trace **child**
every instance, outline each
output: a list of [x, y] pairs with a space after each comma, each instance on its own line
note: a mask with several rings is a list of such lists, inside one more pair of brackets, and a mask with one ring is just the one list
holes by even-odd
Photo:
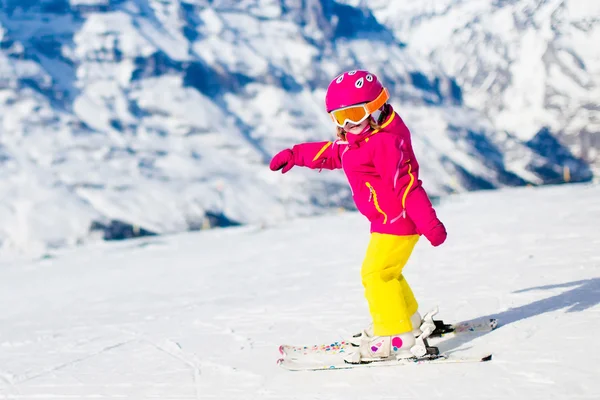
[[361, 270], [361, 277], [373, 322], [372, 326], [358, 335], [359, 341], [358, 349], [351, 357], [351, 362], [365, 362], [419, 356], [415, 337], [421, 334], [419, 327], [421, 320], [413, 293], [401, 272], [420, 236], [424, 235], [435, 247], [445, 242], [447, 234], [444, 226], [437, 216], [418, 176], [419, 165], [412, 148], [410, 132], [400, 117], [388, 103], [389, 95], [375, 75], [363, 70], [342, 73], [329, 84], [326, 95], [326, 108], [337, 127], [338, 140], [331, 142], [318, 142], [298, 144], [275, 155], [270, 164], [270, 170], [286, 173], [294, 166], [302, 166], [314, 169], [343, 169], [349, 182], [356, 207], [371, 222], [371, 238]]

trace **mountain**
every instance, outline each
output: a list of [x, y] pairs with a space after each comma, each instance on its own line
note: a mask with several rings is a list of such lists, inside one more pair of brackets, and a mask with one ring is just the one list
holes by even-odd
[[269, 224], [287, 218], [317, 214], [336, 207], [352, 208], [351, 196], [342, 172], [294, 171], [284, 177], [270, 172], [266, 164], [273, 153], [296, 142], [333, 139], [333, 127], [323, 108], [326, 85], [341, 71], [361, 67], [374, 71], [391, 90], [392, 101], [412, 131], [426, 189], [433, 195], [506, 186], [591, 180], [591, 168], [558, 142], [551, 126], [523, 139], [520, 132], [497, 128], [495, 117], [472, 104], [470, 86], [399, 35], [397, 29], [381, 19], [382, 9], [329, 1], [284, 1], [42, 0], [2, 0], [0, 12], [0, 186], [1, 250], [39, 252], [100, 239], [115, 239], [251, 223]]
[[493, 361], [483, 364], [421, 365], [354, 370], [295, 373], [277, 366], [279, 344], [308, 345], [331, 343], [344, 339], [368, 326], [370, 318], [360, 279], [360, 266], [369, 240], [368, 224], [356, 213], [298, 219], [266, 228], [250, 226], [89, 245], [81, 248], [55, 250], [51, 257], [33, 261], [0, 261], [0, 319], [3, 331], [0, 341], [0, 397], [10, 399], [120, 399], [319, 400], [423, 398], [437, 400], [466, 397], [480, 399], [599, 399], [600, 385], [597, 378], [600, 355], [593, 344], [600, 325], [600, 272], [599, 253], [600, 185], [577, 184], [538, 188], [515, 188], [447, 196], [437, 209], [451, 232], [446, 243], [435, 249], [422, 238], [403, 272], [418, 299], [421, 313], [439, 305], [438, 318], [451, 322], [496, 316], [500, 326], [491, 333], [445, 339], [438, 347], [466, 357], [493, 352]]
[[407, 43], [409, 48], [440, 67], [448, 75], [454, 77], [463, 91], [464, 104], [487, 116], [496, 129], [507, 131], [527, 141], [541, 131], [549, 131], [574, 154], [600, 168], [600, 48], [597, 44], [600, 37], [600, 2], [591, 0], [445, 0], [410, 2], [393, 2], [375, 0], [368, 2], [377, 20], [392, 31], [397, 39]]

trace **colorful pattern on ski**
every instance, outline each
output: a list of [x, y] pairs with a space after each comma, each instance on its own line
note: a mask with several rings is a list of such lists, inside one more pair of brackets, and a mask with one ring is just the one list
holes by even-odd
[[[427, 338], [432, 344], [436, 342], [436, 338], [442, 338], [471, 333], [482, 333], [491, 331], [497, 327], [498, 323], [496, 319], [483, 318], [454, 324], [444, 324], [443, 321], [434, 321], [436, 325], [436, 330]], [[322, 344], [306, 346], [281, 345], [279, 349], [282, 356], [287, 359], [296, 359], [301, 357], [312, 356], [320, 357], [326, 355], [346, 354], [354, 348], [350, 342], [345, 341]]]
[[278, 359], [278, 363], [281, 367], [291, 371], [308, 371], [331, 370], [381, 367], [431, 364], [464, 363], [484, 362], [492, 360], [492, 355], [488, 354], [481, 356], [457, 356], [445, 354], [419, 359], [408, 359], [381, 361], [367, 363], [353, 364], [345, 362], [341, 354], [336, 356], [318, 359], [308, 358], [293, 359], [287, 358]]
[[353, 348], [352, 344], [349, 342], [343, 341], [341, 342], [334, 342], [330, 344], [326, 344], [307, 346], [302, 346], [282, 345], [279, 347], [279, 351], [282, 356], [294, 358], [311, 355], [330, 355], [345, 354]]

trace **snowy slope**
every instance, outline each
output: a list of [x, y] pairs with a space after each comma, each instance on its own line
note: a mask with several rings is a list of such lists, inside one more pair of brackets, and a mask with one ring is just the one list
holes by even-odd
[[329, 0], [285, 1], [73, 0], [5, 0], [0, 11], [0, 108], [0, 251], [42, 254], [49, 249], [106, 239], [197, 230], [203, 227], [255, 223], [271, 223], [295, 216], [313, 215], [332, 207], [353, 207], [343, 174], [294, 171], [283, 179], [267, 170], [266, 163], [277, 150], [301, 141], [333, 139], [333, 126], [323, 110], [324, 89], [332, 77], [343, 69], [366, 67], [378, 73], [392, 92], [392, 100], [411, 129], [427, 190], [434, 195], [476, 189], [563, 181], [566, 166], [573, 182], [591, 179], [590, 167], [567, 152], [547, 131], [526, 142], [516, 137], [517, 132], [498, 130], [490, 118], [465, 102], [466, 90], [444, 69], [399, 39], [367, 9]]
[[484, 364], [421, 366], [294, 374], [276, 366], [279, 343], [308, 344], [340, 339], [363, 327], [369, 320], [358, 273], [368, 238], [366, 222], [356, 212], [297, 220], [266, 229], [252, 226], [89, 246], [78, 250], [61, 250], [41, 261], [3, 261], [0, 271], [0, 397], [11, 399], [157, 398], [166, 399], [351, 399], [430, 398], [597, 399], [600, 395], [596, 334], [600, 328], [600, 240], [597, 227], [600, 216], [600, 185], [575, 185], [554, 187], [514, 189], [449, 196], [437, 209], [451, 232], [447, 243], [436, 249], [421, 240], [405, 270], [423, 311], [439, 303], [443, 319], [463, 320], [484, 316], [498, 317], [502, 324], [496, 331], [463, 343], [447, 342], [444, 347], [465, 354], [493, 351], [494, 361]]

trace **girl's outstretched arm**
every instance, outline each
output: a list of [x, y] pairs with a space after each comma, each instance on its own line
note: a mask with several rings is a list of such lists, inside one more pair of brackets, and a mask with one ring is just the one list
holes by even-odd
[[287, 149], [283, 150], [274, 156], [270, 164], [271, 170], [275, 171], [281, 169], [282, 173], [286, 173], [294, 166], [301, 166], [313, 169], [330, 169], [330, 170], [342, 168], [341, 156], [347, 145], [345, 142], [336, 141], [332, 142], [312, 142], [295, 145], [292, 149]]

